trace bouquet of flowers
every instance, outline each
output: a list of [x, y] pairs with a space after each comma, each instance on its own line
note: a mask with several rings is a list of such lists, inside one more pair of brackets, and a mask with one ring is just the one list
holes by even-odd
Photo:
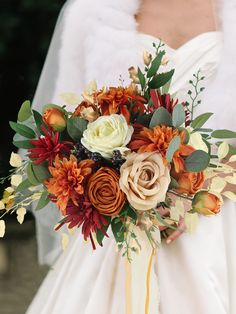
[[[33, 109], [29, 101], [25, 101], [19, 110], [17, 122], [10, 122], [10, 126], [16, 132], [13, 142], [16, 147], [27, 150], [25, 159], [16, 153], [12, 153], [10, 161], [12, 168], [10, 175], [1, 181], [10, 180], [11, 184], [4, 192], [0, 205], [0, 236], [3, 237], [5, 230], [4, 215], [16, 213], [18, 221], [22, 224], [28, 206], [37, 201], [36, 210], [42, 209], [50, 202], [54, 202], [61, 214], [61, 218], [54, 230], [66, 225], [69, 229], [80, 228], [85, 240], [91, 240], [92, 248], [101, 247], [110, 227], [119, 248], [130, 261], [131, 253], [142, 249], [135, 231], [139, 229], [143, 231], [154, 250], [159, 246], [162, 238], [168, 237], [167, 230], [193, 232], [197, 225], [200, 215], [212, 216], [219, 213], [225, 197], [236, 202], [236, 195], [227, 188], [236, 184], [236, 171], [233, 166], [236, 159], [236, 151], [225, 139], [236, 138], [236, 132], [229, 130], [214, 130], [203, 127], [213, 113], [207, 112], [195, 117], [195, 108], [200, 105], [199, 96], [205, 87], [200, 86], [204, 79], [199, 70], [189, 82], [190, 88], [184, 103], [179, 103], [174, 95], [168, 93], [174, 70], [163, 71], [167, 61], [162, 43], [154, 45], [157, 54], [153, 55], [145, 51], [143, 59], [144, 65], [143, 69], [132, 67], [129, 70], [131, 81], [129, 86], [107, 87], [98, 90], [95, 82], [91, 82], [83, 93], [74, 110], [70, 111], [57, 104], [46, 104], [40, 113]], [[70, 95], [63, 95], [68, 100]]]

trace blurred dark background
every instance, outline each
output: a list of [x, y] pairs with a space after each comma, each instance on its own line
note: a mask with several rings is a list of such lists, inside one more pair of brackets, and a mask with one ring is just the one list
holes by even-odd
[[13, 134], [9, 126], [9, 120], [16, 121], [17, 113], [23, 101], [27, 99], [32, 100], [37, 84], [57, 18], [60, 10], [66, 0], [0, 0], [0, 95], [1, 99], [0, 130], [0, 176], [7, 175], [9, 168], [9, 161], [10, 153], [15, 150], [11, 142]]
[[[16, 150], [12, 143], [13, 133], [9, 126], [9, 120], [16, 121], [18, 111], [23, 101], [28, 100], [32, 100], [34, 95], [53, 32], [57, 18], [65, 0], [0, 0], [0, 95], [1, 99], [0, 130], [0, 177], [6, 176], [10, 169], [9, 160], [11, 152]], [[38, 265], [37, 252], [37, 242], [35, 236], [35, 228], [34, 219], [28, 212], [23, 227], [18, 223], [15, 216], [11, 216], [7, 221], [7, 225], [6, 236], [0, 240], [0, 314], [24, 314], [26, 310], [48, 270], [46, 266]], [[7, 184], [0, 186], [0, 191], [1, 195], [4, 188]]]

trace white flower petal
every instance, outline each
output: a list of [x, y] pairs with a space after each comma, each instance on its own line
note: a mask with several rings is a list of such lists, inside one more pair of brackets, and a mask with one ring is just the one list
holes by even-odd
[[4, 220], [0, 220], [0, 238], [3, 238], [5, 234], [5, 221]]
[[22, 182], [23, 178], [21, 175], [12, 175], [11, 178], [11, 185], [15, 186], [16, 187]]
[[10, 164], [12, 167], [16, 167], [17, 168], [22, 166], [22, 159], [20, 155], [16, 153], [12, 152], [10, 158]]
[[21, 225], [24, 221], [24, 218], [27, 211], [24, 207], [20, 207], [22, 208], [17, 209], [16, 214], [17, 212], [17, 220]]

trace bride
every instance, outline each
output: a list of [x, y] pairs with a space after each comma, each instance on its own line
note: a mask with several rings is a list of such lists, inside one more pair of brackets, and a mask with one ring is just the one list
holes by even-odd
[[[172, 82], [171, 93], [177, 93], [177, 98], [185, 97], [189, 87], [189, 81], [199, 68], [205, 77], [206, 88], [199, 111], [210, 111], [215, 113], [210, 126], [235, 129], [235, 98], [236, 66], [235, 62], [236, 48], [233, 37], [236, 30], [236, 5], [234, 0], [225, 0], [218, 3], [208, 0], [71, 0], [66, 3], [59, 17], [34, 99], [34, 108], [39, 109], [46, 103], [64, 103], [61, 94], [69, 92], [79, 94], [91, 80], [95, 79], [99, 87], [120, 84], [120, 75], [127, 85], [130, 81], [127, 69], [131, 66], [142, 65], [142, 54], [144, 50], [152, 51], [153, 42], [159, 43], [160, 38], [164, 44], [170, 64], [176, 69]], [[160, 298], [160, 306], [150, 307], [149, 314], [204, 314], [236, 314], [236, 301], [235, 297], [236, 285], [236, 217], [235, 204], [226, 201], [222, 212], [216, 217], [209, 219], [203, 216], [197, 230], [193, 235], [175, 233], [170, 235], [167, 242], [163, 244], [154, 261], [154, 269], [158, 279]], [[65, 251], [61, 253], [60, 235], [52, 229], [59, 219], [57, 211], [53, 206], [35, 213], [40, 264], [48, 264], [52, 267], [28, 309], [26, 314], [126, 314], [125, 279], [125, 262], [115, 247], [115, 243], [112, 237], [104, 241], [104, 247], [94, 252], [83, 241], [77, 231], [71, 238], [69, 245]], [[146, 310], [140, 305], [144, 295], [135, 295], [132, 314], [143, 314]], [[157, 299], [152, 294], [149, 299]]]

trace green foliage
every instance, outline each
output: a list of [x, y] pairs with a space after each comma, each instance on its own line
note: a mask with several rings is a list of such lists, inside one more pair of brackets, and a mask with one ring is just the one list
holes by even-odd
[[201, 150], [197, 150], [195, 151], [185, 159], [185, 162], [186, 170], [190, 172], [198, 172], [202, 171], [208, 167], [210, 162], [210, 155], [205, 152]]
[[173, 138], [169, 145], [166, 153], [166, 157], [167, 161], [171, 162], [173, 158], [175, 152], [179, 149], [181, 144], [181, 140], [180, 136], [177, 136]]
[[163, 107], [161, 107], [156, 110], [155, 111], [151, 119], [149, 127], [152, 128], [161, 124], [167, 125], [168, 126], [172, 126], [172, 117], [170, 113]]
[[82, 136], [84, 131], [87, 127], [88, 122], [85, 120], [79, 117], [76, 117], [68, 119], [67, 124], [67, 131], [70, 136], [73, 140], [78, 141], [80, 140]]

